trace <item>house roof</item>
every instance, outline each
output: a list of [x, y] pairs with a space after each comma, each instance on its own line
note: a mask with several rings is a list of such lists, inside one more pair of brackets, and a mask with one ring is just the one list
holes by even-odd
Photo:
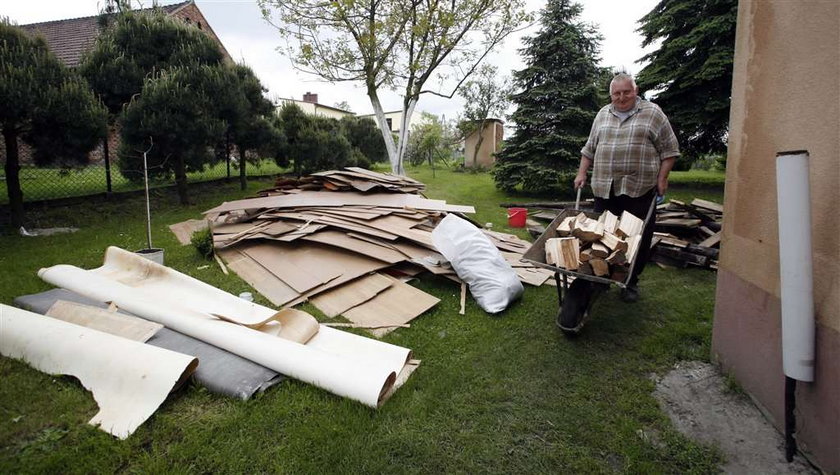
[[332, 110], [352, 115], [357, 115], [351, 111], [346, 110], [327, 105], [319, 103], [300, 100], [289, 98], [278, 98], [279, 101], [289, 101], [300, 104], [312, 104], [319, 108], [331, 109]]
[[[98, 20], [99, 15], [93, 16], [20, 25], [18, 26], [29, 34], [42, 35], [51, 51], [68, 67], [74, 67], [79, 65], [83, 54], [91, 48], [101, 32]], [[159, 7], [166, 13], [171, 15], [193, 2], [190, 0], [185, 2]]]

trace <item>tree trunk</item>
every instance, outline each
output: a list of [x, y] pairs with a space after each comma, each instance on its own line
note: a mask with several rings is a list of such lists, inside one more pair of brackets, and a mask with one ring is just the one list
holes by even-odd
[[185, 205], [189, 204], [187, 185], [186, 166], [183, 157], [179, 156], [176, 160], [175, 175], [176, 186], [179, 197], [180, 204]]
[[12, 229], [17, 230], [24, 225], [23, 193], [21, 189], [19, 173], [20, 168], [18, 151], [17, 132], [10, 127], [6, 129], [4, 126], [3, 135], [6, 146], [6, 157], [5, 170], [7, 190], [10, 207]]
[[246, 150], [243, 146], [239, 145], [237, 146], [240, 158], [239, 163], [239, 173], [240, 189], [245, 190], [247, 186], [246, 167]]
[[410, 98], [404, 101], [404, 108], [402, 114], [400, 125], [400, 130], [397, 147], [397, 165], [393, 172], [394, 174], [402, 176], [406, 174], [403, 165], [403, 161], [406, 150], [408, 146], [408, 142], [410, 131], [410, 119], [418, 101], [416, 98]]
[[395, 174], [398, 167], [398, 158], [396, 145], [394, 139], [388, 126], [382, 106], [379, 100], [376, 88], [368, 87], [368, 95], [373, 108], [376, 121], [383, 136], [392, 170]]
[[480, 125], [478, 129], [478, 133], [477, 142], [474, 151], [474, 156], [473, 161], [475, 166], [478, 167], [478, 155], [482, 144], [484, 139], [483, 134], [486, 127], [485, 120], [482, 120]]

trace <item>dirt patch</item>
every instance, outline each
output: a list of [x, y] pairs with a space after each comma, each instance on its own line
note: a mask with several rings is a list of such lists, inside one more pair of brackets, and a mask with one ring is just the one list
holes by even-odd
[[819, 474], [818, 470], [812, 467], [800, 454], [790, 464], [785, 461], [783, 436], [767, 420], [747, 396], [726, 389], [725, 379], [713, 365], [700, 362], [685, 362], [679, 364], [670, 372], [660, 378], [656, 378], [656, 389], [654, 395], [679, 431], [686, 436], [700, 443], [718, 447], [725, 456], [726, 461], [722, 468], [725, 473], [740, 474]]

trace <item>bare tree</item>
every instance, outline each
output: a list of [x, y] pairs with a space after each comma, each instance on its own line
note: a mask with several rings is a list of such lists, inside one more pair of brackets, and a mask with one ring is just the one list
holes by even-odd
[[465, 137], [474, 132], [478, 132], [477, 141], [474, 150], [474, 157], [477, 157], [484, 139], [484, 131], [489, 123], [488, 119], [499, 118], [504, 114], [510, 102], [509, 97], [513, 89], [508, 76], [498, 77], [498, 67], [490, 65], [482, 65], [476, 72], [472, 79], [466, 82], [460, 91], [460, 95], [464, 99], [465, 103], [463, 116], [459, 124], [459, 128]]
[[[410, 119], [422, 93], [451, 98], [460, 86], [490, 51], [529, 17], [524, 11], [524, 0], [346, 0], [331, 2], [320, 0], [258, 0], [265, 19], [279, 30], [287, 40], [288, 52], [297, 68], [332, 82], [351, 81], [363, 83], [385, 141], [393, 173], [404, 174], [403, 164]], [[400, 91], [403, 99], [403, 110], [397, 142], [390, 133], [379, 94], [382, 87]], [[425, 87], [435, 72], [440, 82], [433, 90]]]

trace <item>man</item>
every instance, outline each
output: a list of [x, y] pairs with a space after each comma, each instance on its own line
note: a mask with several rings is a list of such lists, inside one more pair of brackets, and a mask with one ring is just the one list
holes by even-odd
[[[587, 142], [581, 151], [581, 161], [574, 185], [577, 190], [586, 185], [588, 168], [593, 167], [592, 187], [595, 198], [595, 212], [608, 210], [619, 216], [625, 210], [644, 220], [656, 195], [663, 196], [668, 186], [668, 176], [680, 152], [676, 137], [666, 116], [658, 106], [638, 97], [638, 89], [632, 76], [618, 73], [612, 80], [610, 86], [611, 103], [603, 107], [596, 116]], [[647, 260], [654, 227], [653, 218], [644, 229], [633, 274], [626, 289], [622, 290], [621, 297], [624, 301], [635, 302], [639, 299], [638, 278]]]

